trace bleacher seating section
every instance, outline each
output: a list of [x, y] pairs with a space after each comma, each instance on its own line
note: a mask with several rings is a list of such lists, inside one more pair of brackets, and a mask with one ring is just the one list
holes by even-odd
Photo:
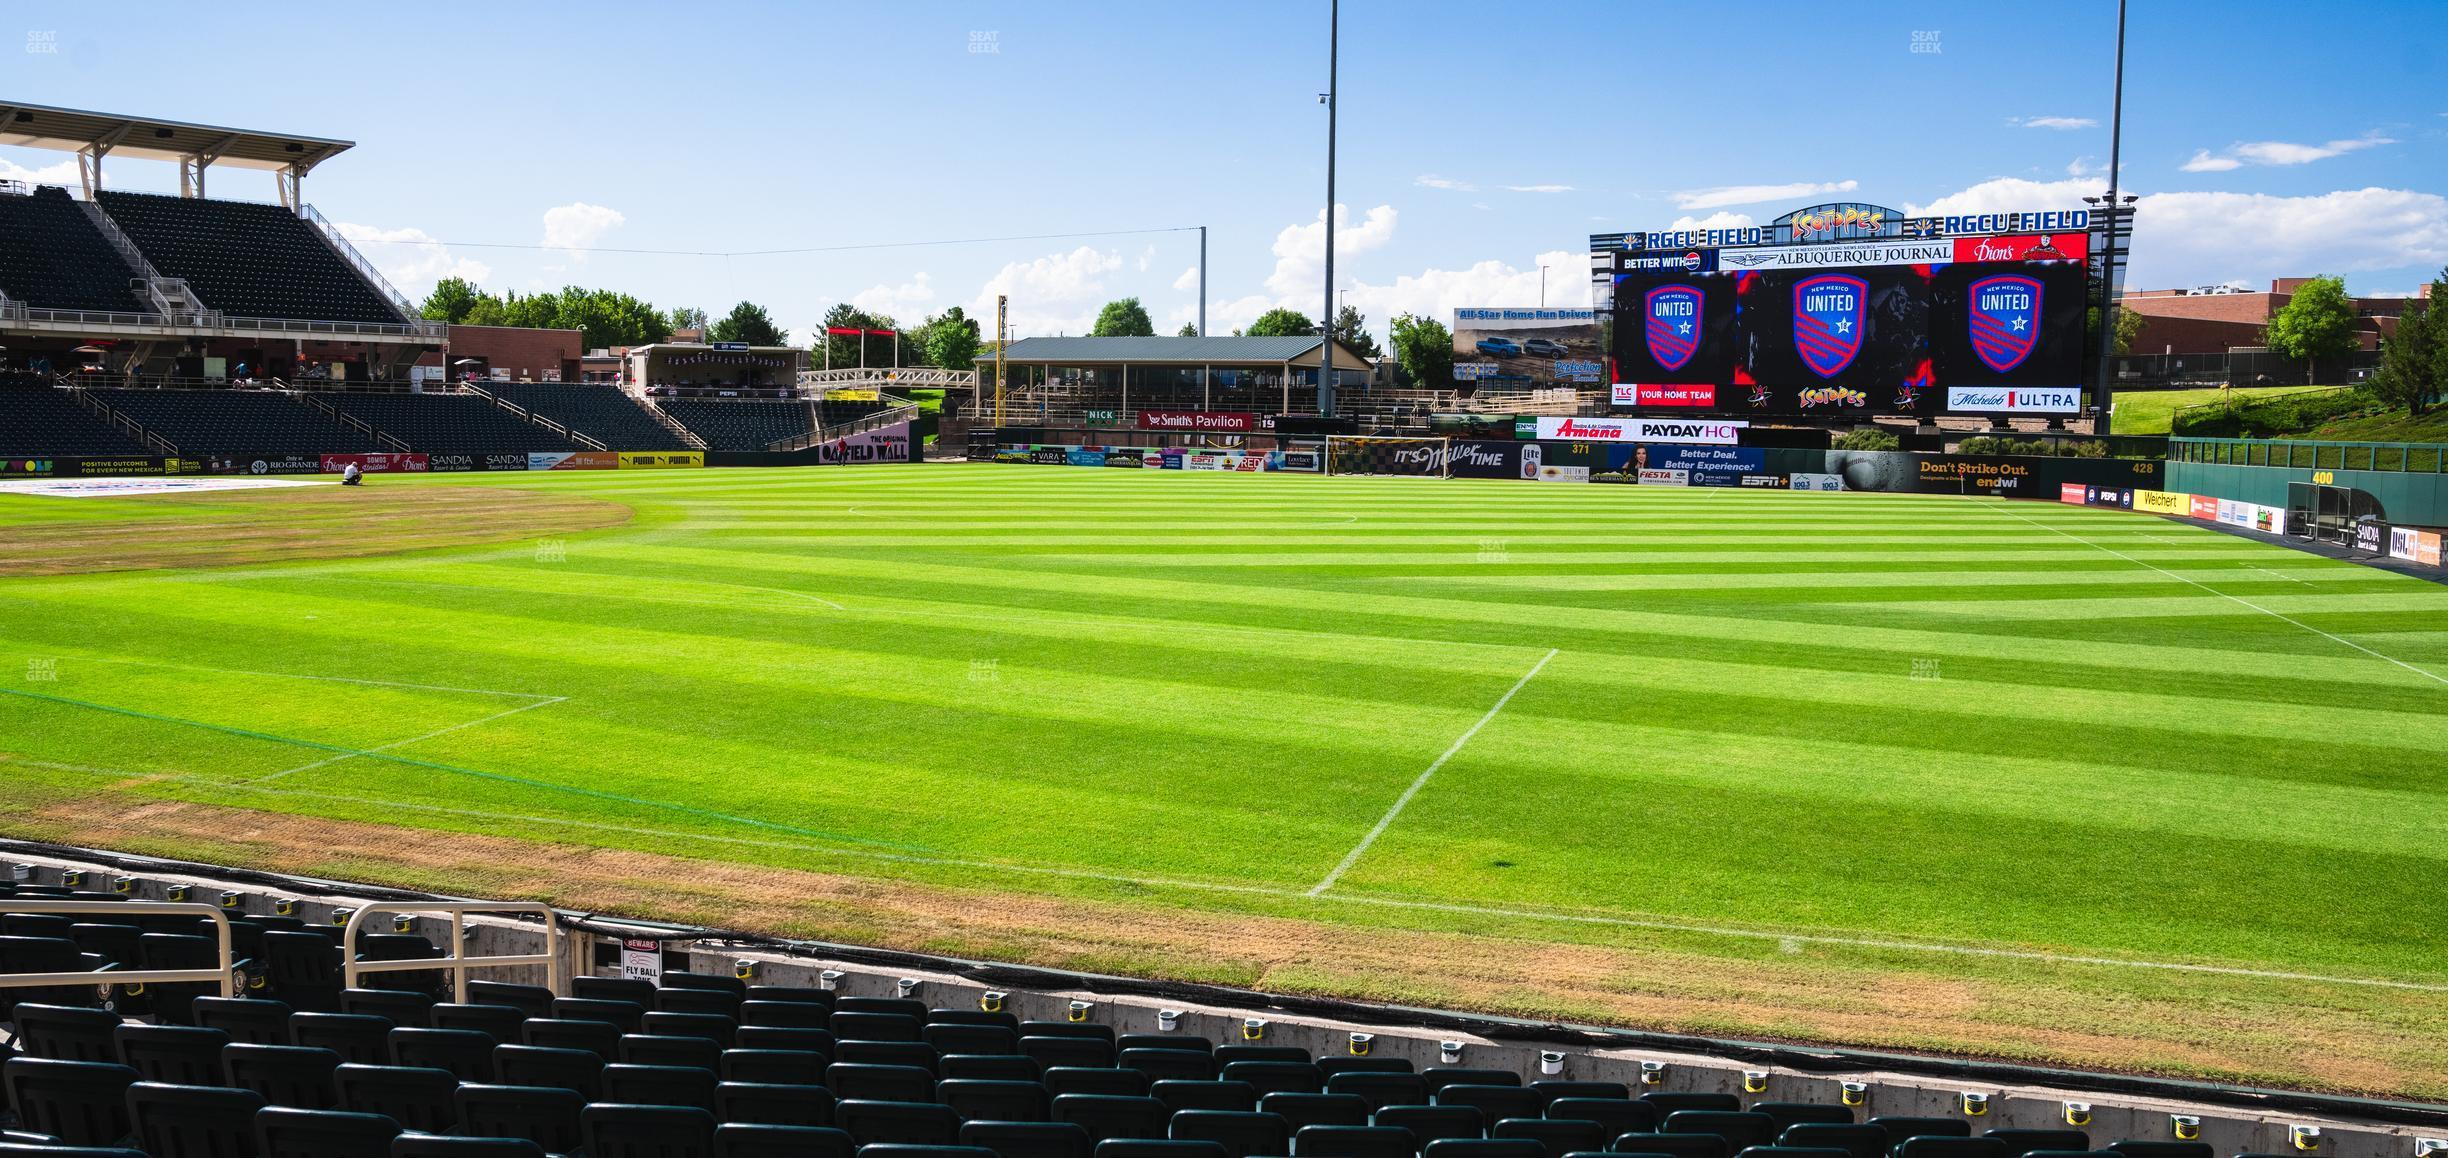
[[640, 402], [616, 386], [600, 384], [555, 383], [485, 383], [482, 388], [528, 410], [619, 450], [666, 450], [687, 449], [689, 445], [649, 413]]
[[888, 408], [885, 403], [878, 401], [873, 402], [841, 401], [826, 399], [818, 404], [818, 428], [828, 428], [860, 419]]
[[[1840, 1105], [1744, 1100], [1732, 1093], [1654, 1092], [1636, 1098], [1619, 1082], [1537, 1080], [1496, 1068], [1414, 1068], [1401, 1057], [1309, 1056], [1298, 1048], [1213, 1041], [1185, 1033], [1119, 1033], [1104, 1024], [1046, 1020], [678, 972], [660, 980], [579, 977], [565, 996], [537, 986], [471, 980], [468, 1004], [449, 1003], [438, 977], [418, 972], [373, 975], [397, 988], [343, 990], [338, 929], [243, 913], [232, 920], [234, 949], [271, 980], [262, 998], [220, 999], [209, 985], [156, 985], [112, 1011], [95, 1008], [95, 986], [0, 990], [0, 1020], [12, 1025], [13, 1053], [0, 1067], [18, 1136], [0, 1134], [0, 1155], [311, 1158], [582, 1154], [589, 1158], [1263, 1158], [1600, 1158], [1607, 1154], [1699, 1158], [2214, 1158], [2204, 1142], [2122, 1141], [2097, 1151], [2083, 1130], [1994, 1130], [1974, 1138], [1967, 1118], [1867, 1117]], [[64, 896], [66, 889], [0, 883], [0, 973], [164, 967], [211, 948], [206, 920], [5, 914], [8, 897]], [[422, 935], [397, 933], [360, 937], [366, 958], [408, 960], [441, 956]]]
[[776, 441], [809, 434], [815, 429], [813, 405], [805, 400], [735, 400], [688, 398], [665, 398], [657, 403], [715, 450], [763, 450]]
[[96, 389], [93, 396], [189, 455], [244, 454], [308, 454], [365, 452], [385, 449], [367, 434], [286, 393], [258, 391], [189, 391], [126, 389]]
[[411, 451], [474, 454], [496, 454], [578, 449], [570, 440], [498, 406], [490, 399], [470, 394], [334, 394], [327, 397], [336, 408], [407, 444]]
[[56, 388], [34, 375], [0, 374], [0, 456], [111, 456], [149, 453], [142, 443], [85, 408], [67, 391]]
[[16, 302], [40, 308], [116, 312], [150, 312], [152, 308], [139, 299], [128, 284], [136, 275], [65, 190], [44, 185], [29, 196], [0, 195], [0, 291]]
[[206, 305], [229, 316], [400, 324], [402, 315], [331, 247], [313, 225], [282, 206], [104, 190], [98, 194], [102, 208], [164, 277], [184, 278]]

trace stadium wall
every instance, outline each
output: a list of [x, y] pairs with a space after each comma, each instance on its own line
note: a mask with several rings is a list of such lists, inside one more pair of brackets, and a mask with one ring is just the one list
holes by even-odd
[[2393, 523], [2430, 527], [2448, 526], [2448, 474], [2220, 464], [2172, 460], [2167, 465], [2168, 489], [2284, 508], [2290, 483], [2317, 483], [2361, 490], [2373, 495]]
[[[2306, 1158], [2416, 1158], [2418, 1141], [2448, 1129], [2448, 1105], [2374, 1100], [2302, 1092], [2053, 1069], [1966, 1059], [1718, 1039], [1330, 1000], [953, 958], [560, 911], [564, 975], [648, 976], [670, 971], [752, 977], [756, 983], [822, 986], [852, 996], [911, 996], [937, 1007], [975, 1007], [994, 994], [1001, 1008], [1023, 1019], [1091, 1021], [1125, 1032], [1155, 1032], [1169, 1013], [1180, 1030], [1219, 1040], [1295, 1046], [1316, 1057], [1351, 1053], [1408, 1058], [1418, 1070], [1442, 1064], [1446, 1045], [1459, 1044], [1462, 1065], [1513, 1070], [1526, 1076], [1621, 1082], [1636, 1092], [1731, 1093], [1746, 1100], [1851, 1105], [1858, 1115], [1964, 1118], [1974, 1134], [1995, 1128], [2062, 1129], [2070, 1102], [2084, 1107], [2093, 1139], [2170, 1140], [2177, 1115], [2198, 1118], [2198, 1138], [2215, 1154], [2299, 1154]], [[84, 871], [86, 888], [109, 887], [140, 900], [165, 900], [176, 883], [238, 915], [271, 912], [278, 900], [307, 922], [340, 924], [367, 902], [455, 901], [465, 898], [0, 838], [13, 877], [41, 884], [65, 884], [68, 870]], [[545, 936], [532, 922], [472, 916], [464, 951], [471, 956], [538, 953]], [[417, 917], [412, 930], [430, 939], [448, 936], [447, 920]], [[541, 968], [489, 970], [500, 980], [542, 983]], [[2296, 1129], [2319, 1127], [2313, 1148], [2298, 1149]]]

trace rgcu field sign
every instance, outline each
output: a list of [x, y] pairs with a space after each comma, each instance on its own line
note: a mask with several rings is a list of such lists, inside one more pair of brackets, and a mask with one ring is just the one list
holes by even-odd
[[1748, 425], [1745, 421], [1592, 418], [1588, 417], [1540, 417], [1523, 420], [1527, 436], [1542, 440], [1566, 440], [1731, 445], [1736, 443], [1741, 429]]

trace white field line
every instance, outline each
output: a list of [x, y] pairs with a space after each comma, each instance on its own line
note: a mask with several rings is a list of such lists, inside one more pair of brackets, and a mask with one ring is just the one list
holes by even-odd
[[2298, 577], [2274, 570], [2248, 561], [2240, 562], [2240, 566], [2259, 571], [2272, 576], [2289, 580], [2307, 586], [2318, 586], [2309, 581], [2303, 580]]
[[1320, 882], [1307, 891], [1308, 896], [1317, 896], [1327, 891], [1356, 863], [1426, 785], [1436, 772], [1455, 755], [1507, 705], [1511, 699], [1557, 655], [1559, 649], [1552, 648], [1528, 671], [1476, 722], [1418, 776], [1370, 830]]
[[422, 734], [368, 748], [361, 752], [340, 753], [294, 767], [275, 772], [249, 782], [257, 784], [266, 783], [297, 773], [312, 770], [363, 755], [377, 753], [412, 744], [521, 713], [567, 701], [568, 697], [554, 696], [427, 732]]
[[[1339, 892], [1321, 895], [1294, 888], [1121, 874], [1081, 869], [899, 853], [462, 808], [351, 795], [265, 787], [187, 774], [158, 779], [206, 787], [510, 823], [525, 827], [554, 826], [665, 840], [690, 840], [729, 845], [833, 855], [920, 866], [958, 868], [1119, 884], [1142, 888], [1167, 888], [1310, 901], [1759, 940], [1790, 941], [1843, 947], [2033, 961], [2054, 964], [2127, 968], [2415, 991], [2448, 993], [2448, 984], [2072, 954], [1954, 944], [1891, 937], [1782, 932], [1619, 916], [1499, 907]], [[0, 761], [39, 768], [132, 778], [146, 775], [132, 771], [28, 760]]]
[[2004, 508], [2003, 504], [2019, 500], [1993, 500], [1989, 505], [2011, 516], [2133, 564], [2152, 570], [2276, 619], [2447, 686], [2448, 678], [2415, 665], [2314, 627], [2285, 615], [2216, 589], [2189, 577], [2136, 558]]

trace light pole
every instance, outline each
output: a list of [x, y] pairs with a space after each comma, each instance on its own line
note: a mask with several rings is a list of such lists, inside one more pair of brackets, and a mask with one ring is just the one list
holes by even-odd
[[1539, 303], [1541, 308], [1545, 308], [1547, 275], [1549, 267], [1542, 264], [1540, 268], [1540, 296]]
[[1328, 109], [1327, 188], [1325, 217], [1324, 282], [1326, 292], [1324, 309], [1330, 312], [1322, 331], [1317, 405], [1320, 416], [1331, 416], [1334, 412], [1333, 357], [1335, 343], [1333, 339], [1334, 271], [1336, 105], [1338, 90], [1339, 37], [1339, 0], [1330, 0], [1330, 56], [1329, 89], [1320, 99]]
[[2104, 207], [2108, 217], [2102, 267], [2103, 278], [2098, 367], [2095, 403], [2100, 411], [2093, 430], [2099, 434], [2113, 433], [2113, 364], [2117, 271], [2117, 244], [2130, 198], [2119, 199], [2122, 91], [2126, 28], [2126, 1], [2119, 0], [2112, 102], [2110, 180]]

